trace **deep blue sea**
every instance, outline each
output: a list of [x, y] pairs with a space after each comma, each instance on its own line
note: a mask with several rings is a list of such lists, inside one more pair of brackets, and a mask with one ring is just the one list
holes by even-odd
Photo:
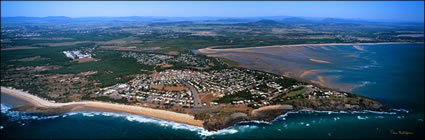
[[[9, 111], [12, 106], [1, 103], [1, 120], [0, 133], [2, 138], [41, 138], [45, 139], [66, 138], [106, 138], [115, 139], [119, 138], [152, 139], [269, 139], [286, 139], [311, 138], [326, 139], [357, 138], [383, 138], [387, 139], [414, 138], [424, 138], [424, 44], [383, 44], [362, 46], [366, 50], [358, 53], [361, 58], [368, 58], [363, 62], [355, 62], [349, 63], [341, 59], [339, 68], [349, 65], [351, 67], [334, 73], [327, 73], [340, 77], [335, 82], [350, 83], [358, 83], [358, 87], [351, 91], [355, 93], [382, 101], [397, 108], [388, 112], [372, 112], [368, 111], [352, 112], [292, 112], [282, 115], [270, 123], [260, 122], [253, 122], [240, 124], [215, 132], [209, 132], [201, 128], [136, 115], [104, 112], [80, 112], [51, 116], [46, 116], [38, 114]], [[352, 67], [358, 67], [358, 69], [349, 69]]]

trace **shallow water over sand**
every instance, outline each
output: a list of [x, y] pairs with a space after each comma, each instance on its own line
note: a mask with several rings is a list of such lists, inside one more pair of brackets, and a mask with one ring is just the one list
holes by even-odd
[[[224, 49], [217, 51], [211, 50], [203, 54], [227, 58], [240, 63], [242, 67], [266, 71], [284, 75], [290, 77], [307, 81], [323, 86], [352, 92], [377, 99], [387, 103], [399, 105], [403, 107], [409, 106], [413, 108], [419, 106], [419, 110], [423, 110], [424, 90], [424, 78], [424, 44], [377, 44], [373, 45], [347, 45], [293, 46], [271, 47], [232, 49], [227, 51]], [[407, 91], [408, 94], [402, 93]], [[405, 104], [407, 102], [412, 105]]]
[[[201, 128], [142, 116], [120, 113], [98, 112], [88, 112], [68, 113], [52, 116], [48, 116], [10, 111], [11, 106], [2, 103], [0, 131], [2, 138], [29, 138], [50, 139], [78, 138], [143, 139], [260, 139], [295, 139], [299, 138], [336, 139], [351, 138], [355, 139], [364, 138], [398, 139], [403, 138], [424, 138], [424, 114], [423, 110], [424, 90], [424, 48], [423, 44], [397, 44], [387, 45], [361, 45], [357, 48], [352, 46], [333, 46], [309, 47], [290, 49], [284, 49], [280, 51], [268, 50], [260, 50], [252, 52], [224, 52], [215, 54], [238, 61], [245, 65], [252, 64], [264, 64], [252, 67], [257, 68], [265, 68], [269, 71], [276, 72], [286, 72], [283, 70], [290, 70], [285, 74], [301, 76], [306, 79], [329, 82], [336, 84], [347, 84], [353, 88], [352, 92], [377, 99], [403, 109], [399, 110], [394, 110], [390, 113], [374, 112], [341, 112], [337, 113], [327, 112], [305, 112], [289, 113], [281, 116], [271, 123], [251, 122], [240, 124], [215, 132], [208, 132]], [[284, 66], [292, 66], [288, 68], [278, 68]], [[313, 61], [309, 59], [324, 60], [322, 61]], [[266, 54], [273, 51], [273, 55]], [[231, 55], [225, 53], [235, 53]]]

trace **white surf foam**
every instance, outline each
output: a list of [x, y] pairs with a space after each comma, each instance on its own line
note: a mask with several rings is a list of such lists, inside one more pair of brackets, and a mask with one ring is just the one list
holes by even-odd
[[357, 116], [357, 119], [360, 120], [365, 120], [369, 117], [365, 116], [365, 117]]
[[369, 85], [374, 84], [376, 84], [376, 82], [366, 81], [361, 81], [363, 82], [359, 82], [361, 83], [359, 84], [352, 89], [359, 88]]
[[[339, 113], [344, 114], [351, 113], [349, 114], [367, 113], [384, 114], [393, 115], [397, 112], [380, 112], [367, 110], [359, 111], [342, 111], [338, 112], [328, 111], [320, 111], [308, 110], [292, 111], [288, 112], [277, 117], [271, 122], [261, 121], [256, 120], [250, 121], [241, 122], [230, 127], [217, 131], [209, 131], [203, 128], [184, 124], [168, 121], [158, 119], [144, 116], [123, 113], [101, 112], [72, 112], [66, 113], [62, 115], [46, 116], [42, 116], [27, 114], [23, 112], [13, 111], [9, 111], [12, 107], [8, 105], [1, 104], [1, 112], [6, 114], [12, 118], [15, 118], [15, 121], [28, 120], [35, 120], [52, 119], [62, 117], [62, 118], [77, 115], [81, 115], [87, 117], [91, 117], [99, 115], [110, 117], [121, 117], [126, 120], [131, 121], [143, 123], [150, 123], [157, 124], [162, 127], [167, 127], [173, 129], [177, 129], [186, 130], [194, 132], [203, 137], [218, 135], [234, 134], [240, 131], [245, 131], [251, 129], [255, 129], [259, 127], [257, 125], [243, 124], [246, 123], [267, 124], [271, 124], [277, 120], [286, 120], [286, 117], [290, 114], [301, 113], [310, 114], [325, 113], [330, 115], [334, 113]], [[403, 112], [408, 112], [407, 110], [401, 109], [395, 109], [392, 111]], [[301, 122], [301, 125], [310, 126], [310, 124], [308, 123]], [[357, 116], [358, 119], [364, 119], [368, 116], [363, 117]], [[335, 117], [334, 120], [339, 120], [339, 117]], [[25, 121], [21, 123], [25, 126]], [[286, 123], [284, 127], [287, 127]]]

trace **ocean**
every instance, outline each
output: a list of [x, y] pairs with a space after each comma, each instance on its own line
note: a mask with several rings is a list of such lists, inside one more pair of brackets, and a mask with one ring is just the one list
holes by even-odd
[[[333, 65], [314, 65], [315, 68], [331, 69], [336, 71], [330, 71], [320, 74], [334, 76], [333, 83], [347, 83], [355, 85], [351, 92], [375, 99], [391, 105], [396, 108], [387, 112], [373, 112], [369, 111], [349, 112], [316, 112], [308, 111], [290, 112], [280, 116], [270, 123], [257, 121], [241, 123], [220, 131], [210, 132], [200, 128], [143, 116], [119, 113], [101, 112], [75, 112], [51, 116], [47, 116], [39, 114], [11, 111], [12, 105], [1, 103], [1, 118], [0, 133], [2, 138], [25, 138], [60, 139], [67, 138], [132, 139], [241, 139], [294, 139], [303, 138], [312, 139], [377, 138], [394, 139], [407, 138], [424, 138], [424, 124], [424, 44], [381, 44], [377, 45], [359, 45], [365, 50], [361, 51], [352, 48], [352, 46], [342, 46], [330, 47], [325, 50], [314, 50], [320, 55], [333, 56], [328, 59]], [[342, 56], [346, 52], [352, 52], [359, 56], [354, 59], [348, 59]], [[328, 49], [337, 49], [342, 51], [335, 53]]]

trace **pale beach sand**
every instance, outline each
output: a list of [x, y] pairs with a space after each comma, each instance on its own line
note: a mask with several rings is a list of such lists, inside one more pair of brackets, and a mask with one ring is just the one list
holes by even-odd
[[329, 70], [323, 70], [317, 69], [314, 69], [310, 70], [306, 70], [302, 72], [303, 73], [299, 75], [300, 78], [304, 78], [306, 76], [310, 75], [314, 75], [318, 73], [325, 72], [329, 72]]
[[330, 64], [331, 62], [323, 60], [315, 59], [312, 58], [308, 60], [319, 63]]
[[194, 126], [203, 127], [203, 121], [194, 119], [194, 116], [187, 114], [180, 113], [163, 110], [153, 109], [145, 107], [130, 105], [118, 104], [95, 101], [72, 102], [66, 103], [54, 103], [40, 98], [24, 91], [16, 89], [4, 87], [1, 87], [1, 94], [6, 94], [17, 98], [25, 101], [36, 107], [55, 108], [61, 108], [66, 107], [73, 106], [72, 111], [95, 110], [99, 110], [111, 112], [118, 112], [134, 114], [146, 116], [175, 122], [182, 123]]
[[360, 46], [356, 45], [353, 45], [353, 49], [354, 48], [360, 51], [364, 51], [364, 48]]
[[264, 46], [252, 47], [234, 48], [214, 49], [222, 46], [212, 46], [205, 48], [196, 50], [198, 51], [198, 52], [207, 54], [210, 53], [222, 52], [233, 51], [238, 51], [255, 49], [264, 48], [273, 48], [286, 47], [290, 47], [309, 46], [325, 46], [344, 45], [351, 45], [355, 46], [362, 45], [368, 45], [387, 44], [397, 44], [416, 43], [424, 43], [422, 42], [383, 42], [379, 43], [335, 43], [317, 44], [303, 44], [285, 45], [280, 45]]
[[309, 80], [313, 83], [323, 87], [327, 87], [344, 91], [351, 92], [351, 88], [352, 90], [354, 86], [355, 88], [355, 85], [347, 83], [338, 83], [332, 82], [335, 78], [336, 80], [336, 76], [329, 76], [317, 75], [317, 80]]

